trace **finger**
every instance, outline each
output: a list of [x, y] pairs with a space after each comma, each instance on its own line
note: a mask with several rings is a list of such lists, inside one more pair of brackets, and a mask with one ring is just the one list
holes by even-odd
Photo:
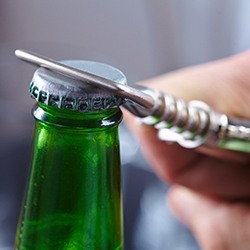
[[249, 249], [250, 241], [250, 233], [249, 229], [250, 225], [250, 207], [248, 203], [243, 204], [231, 203], [227, 203], [212, 199], [194, 192], [188, 189], [178, 186], [171, 190], [168, 195], [168, 202], [174, 213], [179, 219], [191, 229], [201, 246], [201, 248], [206, 250], [221, 249], [233, 250]]
[[248, 160], [248, 156], [231, 152], [227, 151], [225, 158], [211, 157], [194, 150], [185, 149], [175, 144], [170, 144], [170, 145], [163, 141], [159, 141], [157, 135], [157, 131], [153, 128], [142, 124], [131, 115], [126, 113], [125, 117], [127, 124], [133, 132], [139, 141], [139, 144], [143, 146], [143, 151], [150, 164], [161, 179], [170, 183], [176, 183], [212, 195], [229, 198], [242, 197], [246, 197], [250, 195], [250, 169]]
[[[247, 52], [234, 57], [203, 65], [185, 69], [161, 76], [142, 82], [142, 84], [147, 85], [151, 87], [173, 95], [187, 101], [196, 99], [204, 101], [214, 109], [215, 111], [238, 117], [250, 118], [249, 100], [250, 86], [250, 71], [248, 70], [250, 67], [250, 52]], [[244, 162], [249, 160], [249, 156], [242, 154], [238, 154], [224, 150], [209, 151], [207, 150], [201, 149], [204, 153], [214, 156], [229, 159], [237, 159]], [[130, 128], [138, 133], [139, 129], [144, 127], [139, 127], [139, 123], [134, 122], [131, 117], [126, 119], [126, 113], [125, 116], [125, 120], [131, 124]], [[148, 136], [152, 139], [146, 132], [149, 133], [149, 129], [142, 129], [142, 133], [140, 133], [143, 141], [147, 141]], [[150, 132], [152, 135], [157, 133], [151, 130]], [[150, 142], [145, 145], [153, 146]], [[158, 148], [158, 144], [155, 144], [155, 148]], [[142, 139], [138, 136], [137, 136], [140, 140]]]
[[188, 101], [193, 100], [202, 100], [208, 104], [217, 111], [238, 117], [250, 118], [249, 102], [250, 82], [250, 51], [232, 57], [189, 68], [183, 69], [159, 76], [142, 82], [139, 84], [147, 85]]

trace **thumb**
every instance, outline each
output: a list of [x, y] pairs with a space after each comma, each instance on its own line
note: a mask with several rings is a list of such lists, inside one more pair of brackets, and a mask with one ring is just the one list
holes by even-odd
[[215, 249], [220, 250], [243, 250], [250, 249], [250, 208], [249, 204], [241, 203], [230, 203], [214, 200], [210, 198], [192, 191], [184, 187], [176, 186], [168, 193], [168, 202], [174, 213], [193, 233], [203, 250], [211, 250]]

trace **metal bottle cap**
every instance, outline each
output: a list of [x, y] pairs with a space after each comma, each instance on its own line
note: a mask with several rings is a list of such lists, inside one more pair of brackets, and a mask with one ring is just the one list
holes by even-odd
[[[86, 81], [82, 81], [71, 78], [70, 77], [41, 67], [35, 71], [30, 87], [30, 91], [31, 95], [37, 102], [62, 109], [77, 110], [83, 112], [88, 111], [105, 110], [118, 107], [125, 102], [123, 98], [115, 94], [93, 86]], [[70, 61], [62, 61], [62, 63], [72, 67], [107, 79], [120, 84], [126, 84], [126, 77], [121, 71], [111, 66], [101, 63], [89, 61], [72, 60]]]

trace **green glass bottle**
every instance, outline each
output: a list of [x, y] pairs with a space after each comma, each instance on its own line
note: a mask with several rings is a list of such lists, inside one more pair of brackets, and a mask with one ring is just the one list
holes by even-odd
[[[87, 84], [39, 67], [35, 73], [30, 88], [31, 95], [36, 99], [38, 104], [34, 107], [33, 112], [35, 119], [33, 159], [24, 201], [17, 230], [15, 249], [22, 250], [86, 250], [104, 250], [123, 249], [122, 201], [121, 192], [121, 173], [119, 149], [118, 125], [123, 117], [119, 106], [122, 102], [121, 98], [101, 90], [94, 88]], [[105, 64], [83, 61], [64, 61], [65, 64], [75, 67], [120, 83], [126, 83], [125, 76], [118, 70]]]

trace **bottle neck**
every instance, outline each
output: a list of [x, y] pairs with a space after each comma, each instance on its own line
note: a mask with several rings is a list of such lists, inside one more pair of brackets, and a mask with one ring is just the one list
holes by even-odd
[[105, 249], [119, 250], [123, 249], [121, 176], [118, 129], [118, 124], [121, 120], [122, 114], [119, 108], [105, 111], [97, 111], [84, 113], [58, 109], [38, 104], [32, 111], [37, 122], [34, 132], [34, 140], [33, 159], [23, 208], [20, 218], [16, 239], [16, 249], [35, 249], [39, 250], [70, 249], [86, 249], [90, 250]]
[[91, 129], [96, 128], [103, 129], [117, 125], [121, 122], [122, 118], [122, 111], [118, 108], [114, 108], [103, 111], [103, 110], [85, 112], [75, 111], [64, 109], [60, 109], [52, 107], [39, 103], [34, 106], [32, 111], [34, 118], [39, 121], [46, 123], [53, 126], [61, 126], [81, 129], [79, 128], [87, 129], [87, 128]]

